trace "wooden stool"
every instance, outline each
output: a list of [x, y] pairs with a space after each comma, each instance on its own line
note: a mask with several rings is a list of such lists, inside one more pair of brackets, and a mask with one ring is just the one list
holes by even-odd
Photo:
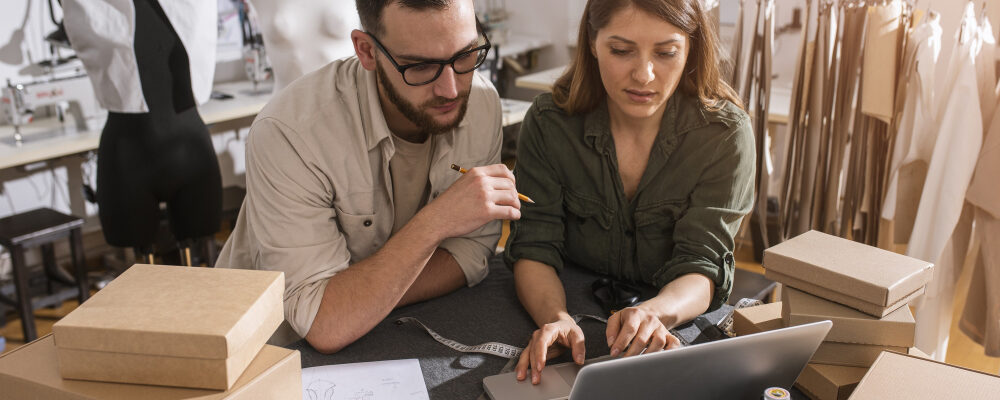
[[[0, 219], [0, 245], [8, 249], [11, 255], [16, 301], [0, 294], [0, 300], [17, 308], [21, 320], [25, 343], [37, 339], [33, 310], [44, 307], [60, 305], [64, 297], [52, 293], [50, 284], [50, 295], [32, 298], [29, 292], [27, 267], [25, 263], [25, 250], [32, 247], [41, 247], [45, 272], [49, 279], [73, 287], [69, 290], [77, 292], [78, 301], [82, 304], [89, 296], [86, 267], [85, 269], [81, 228], [84, 222], [82, 218], [64, 214], [48, 208], [41, 208]], [[53, 243], [69, 236], [75, 280], [70, 277], [57, 266]]]

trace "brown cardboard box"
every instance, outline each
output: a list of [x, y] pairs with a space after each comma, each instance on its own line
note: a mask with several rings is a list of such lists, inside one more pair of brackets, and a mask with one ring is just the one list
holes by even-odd
[[285, 399], [298, 398], [302, 395], [301, 364], [299, 352], [278, 347], [265, 345], [230, 390], [224, 391], [72, 380], [61, 378], [57, 368], [57, 352], [52, 335], [47, 335], [0, 357], [0, 397], [11, 400], [32, 399], [60, 400], [65, 399], [81, 400], [86, 399], [130, 400], [135, 399], [161, 400], [184, 399], [212, 400], [233, 399]]
[[282, 300], [285, 281], [281, 272], [144, 265], [135, 265], [53, 326], [53, 333], [59, 359], [59, 370], [64, 378], [226, 390], [230, 388], [283, 320]]
[[831, 320], [833, 325], [825, 340], [835, 342], [880, 345], [902, 347], [910, 347], [914, 346], [915, 322], [909, 307], [901, 307], [882, 318], [876, 318], [853, 309], [786, 286], [782, 291], [782, 316], [785, 326], [795, 326], [825, 320]]
[[824, 341], [819, 347], [814, 354], [810, 362], [811, 363], [858, 367], [862, 367], [866, 368], [871, 366], [882, 351], [891, 351], [903, 353], [907, 352], [908, 348], [904, 347], [872, 345], [829, 342]]
[[794, 384], [813, 400], [846, 400], [851, 393], [867, 372], [868, 368], [829, 365], [809, 363], [803, 370]]
[[733, 316], [733, 328], [737, 336], [741, 336], [783, 328], [784, 327], [781, 316], [782, 302], [773, 303], [750, 307], [735, 310]]
[[904, 305], [922, 293], [927, 282], [931, 279], [933, 264], [895, 253], [816, 231], [810, 231], [765, 250], [762, 264], [765, 268], [765, 277], [820, 297], [851, 307], [880, 318]]
[[980, 372], [920, 358], [915, 356], [886, 352], [881, 354], [851, 395], [850, 400], [892, 400], [995, 399], [1000, 395], [1000, 377]]

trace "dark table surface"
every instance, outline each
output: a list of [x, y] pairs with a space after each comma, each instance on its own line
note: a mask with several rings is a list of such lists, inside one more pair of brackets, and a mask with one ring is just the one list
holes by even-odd
[[[319, 353], [303, 340], [288, 346], [301, 352], [303, 368], [326, 365], [414, 358], [419, 360], [424, 379], [431, 399], [476, 399], [483, 394], [482, 379], [501, 371], [508, 359], [492, 355], [458, 352], [437, 342], [421, 328], [414, 324], [395, 324], [399, 317], [415, 317], [442, 336], [467, 345], [473, 345], [493, 341], [523, 347], [536, 327], [530, 316], [520, 304], [515, 291], [512, 273], [498, 256], [490, 259], [490, 274], [484, 281], [472, 288], [466, 287], [446, 296], [397, 309], [359, 340], [334, 354], [326, 355]], [[567, 267], [560, 276], [566, 291], [568, 311], [572, 314], [589, 314], [607, 317], [593, 296], [591, 285], [600, 276], [584, 269]], [[609, 354], [604, 335], [606, 324], [585, 318], [579, 323], [586, 337], [586, 355], [588, 359]], [[697, 341], [701, 331], [693, 322], [674, 329], [684, 342]], [[702, 316], [712, 323], [718, 323], [733, 308], [727, 304]], [[571, 361], [568, 354], [551, 360], [549, 364]], [[644, 293], [643, 299], [656, 295], [656, 288], [648, 287]], [[794, 399], [806, 398], [793, 391]]]

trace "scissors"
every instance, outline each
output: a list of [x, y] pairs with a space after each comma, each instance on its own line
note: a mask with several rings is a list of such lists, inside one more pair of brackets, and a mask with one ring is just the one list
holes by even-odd
[[639, 303], [641, 291], [638, 287], [632, 285], [607, 278], [600, 278], [592, 283], [593, 294], [604, 310], [610, 315], [622, 309], [633, 306]]

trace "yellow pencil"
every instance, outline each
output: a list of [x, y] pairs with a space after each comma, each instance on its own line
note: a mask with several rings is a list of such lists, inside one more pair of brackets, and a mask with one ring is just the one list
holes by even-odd
[[[518, 198], [522, 201], [534, 204], [535, 203], [532, 199], [525, 195], [520, 193], [518, 193]], [[469, 171], [455, 164], [451, 164], [451, 168], [463, 174], [467, 173]]]

